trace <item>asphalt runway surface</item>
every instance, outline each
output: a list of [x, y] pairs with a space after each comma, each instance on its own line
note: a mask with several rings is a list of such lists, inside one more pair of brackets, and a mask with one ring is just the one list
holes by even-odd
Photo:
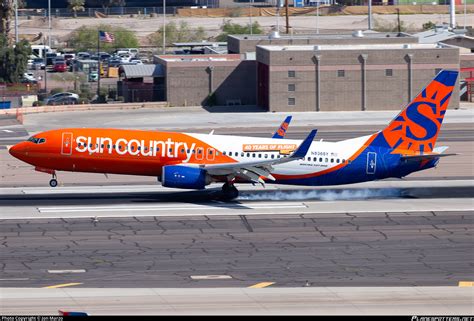
[[[0, 201], [2, 205], [1, 224], [1, 255], [2, 287], [43, 287], [58, 284], [77, 283], [85, 287], [245, 287], [260, 282], [274, 282], [278, 287], [320, 286], [455, 286], [461, 281], [474, 279], [474, 258], [472, 249], [474, 214], [472, 210], [473, 185], [465, 182], [439, 183], [429, 189], [430, 182], [419, 188], [366, 188], [319, 190], [336, 195], [336, 199], [315, 198], [310, 195], [305, 199], [279, 201], [257, 197], [275, 191], [250, 190], [242, 192], [243, 198], [227, 204], [213, 198], [214, 190], [202, 192], [151, 191], [148, 186], [105, 189], [90, 187], [48, 191], [44, 189], [3, 189]], [[280, 193], [295, 194], [295, 189], [283, 189]], [[210, 275], [226, 276], [222, 279], [205, 278]], [[255, 201], [245, 199], [248, 195], [257, 196]], [[197, 280], [193, 276], [205, 276]]]

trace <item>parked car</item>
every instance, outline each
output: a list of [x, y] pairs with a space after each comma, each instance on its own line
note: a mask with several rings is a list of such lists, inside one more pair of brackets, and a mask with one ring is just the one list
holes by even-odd
[[56, 59], [58, 57], [56, 53], [47, 53], [46, 56], [46, 66], [49, 66], [54, 64], [54, 59]]
[[47, 105], [73, 105], [78, 103], [78, 98], [72, 97], [64, 97], [57, 99], [48, 103]]
[[142, 65], [144, 63], [139, 59], [135, 58], [131, 58], [133, 59], [130, 59], [130, 63], [138, 65]]
[[58, 93], [47, 98], [44, 102], [47, 105], [64, 104], [64, 102], [67, 102], [75, 100], [76, 104], [79, 99], [79, 95], [74, 93], [66, 92], [62, 92], [64, 93]]
[[78, 52], [76, 56], [78, 60], [85, 60], [90, 59], [91, 55], [87, 52]]
[[44, 58], [34, 58], [32, 64], [32, 69], [34, 70], [45, 69], [45, 63]]
[[31, 73], [25, 72], [23, 75], [23, 79], [25, 79], [31, 82], [36, 82], [37, 80], [34, 75], [35, 74]]
[[53, 70], [56, 72], [66, 72], [67, 70], [67, 65], [63, 59], [62, 61], [58, 61], [54, 63]]

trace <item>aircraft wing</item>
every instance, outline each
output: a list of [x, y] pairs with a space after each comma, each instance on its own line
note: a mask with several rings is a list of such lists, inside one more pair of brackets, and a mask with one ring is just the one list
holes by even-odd
[[290, 156], [279, 158], [254, 161], [231, 163], [211, 164], [199, 164], [198, 166], [206, 170], [211, 176], [224, 176], [222, 175], [240, 177], [252, 181], [252, 182], [264, 184], [262, 177], [272, 180], [276, 180], [271, 174], [274, 165], [285, 163], [297, 160], [305, 157], [318, 130], [313, 130]]

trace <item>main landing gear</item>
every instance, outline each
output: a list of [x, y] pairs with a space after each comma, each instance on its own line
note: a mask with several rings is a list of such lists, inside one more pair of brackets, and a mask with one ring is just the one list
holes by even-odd
[[237, 189], [233, 183], [234, 182], [226, 182], [222, 187], [222, 199], [226, 201], [229, 201], [234, 199], [238, 197], [239, 193], [238, 189]]
[[53, 178], [49, 181], [49, 185], [52, 187], [56, 187], [58, 185], [58, 181], [57, 181], [55, 172], [53, 172], [52, 177]]

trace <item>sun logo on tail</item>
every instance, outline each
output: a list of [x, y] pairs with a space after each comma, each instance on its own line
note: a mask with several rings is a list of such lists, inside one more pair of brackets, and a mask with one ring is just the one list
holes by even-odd
[[447, 86], [435, 79], [398, 115], [382, 133], [388, 144], [393, 149], [392, 153], [405, 154], [422, 154], [433, 150], [452, 92], [454, 86]]

